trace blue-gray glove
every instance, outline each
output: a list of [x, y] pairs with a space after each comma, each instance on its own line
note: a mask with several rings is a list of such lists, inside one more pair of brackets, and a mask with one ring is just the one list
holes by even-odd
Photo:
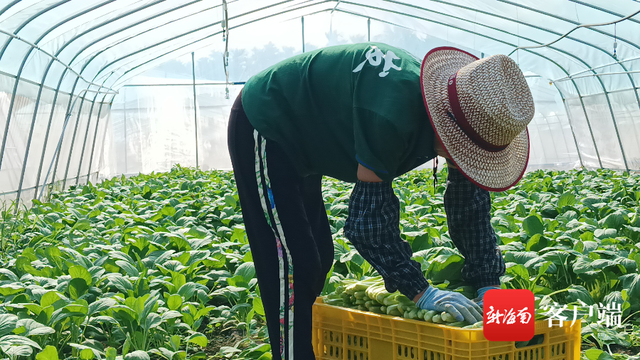
[[417, 306], [422, 309], [438, 311], [440, 312], [445, 311], [452, 315], [458, 321], [466, 321], [472, 324], [483, 320], [483, 315], [482, 308], [475, 303], [459, 293], [440, 290], [430, 285], [425, 291], [423, 295], [417, 302]]
[[498, 289], [502, 288], [501, 287], [497, 285], [492, 285], [494, 286], [489, 286], [483, 287], [477, 290], [477, 294], [478, 296], [472, 301], [476, 302], [481, 308], [483, 305], [483, 298], [486, 292], [490, 290]]

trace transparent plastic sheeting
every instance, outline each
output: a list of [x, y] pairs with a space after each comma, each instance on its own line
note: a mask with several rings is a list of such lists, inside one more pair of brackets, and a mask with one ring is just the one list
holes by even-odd
[[[101, 174], [108, 177], [112, 175], [145, 173], [168, 170], [175, 164], [196, 166], [195, 124], [193, 105], [193, 86], [189, 83], [191, 74], [191, 54], [150, 70], [133, 79], [134, 86], [125, 86], [116, 97], [113, 105], [111, 118], [112, 130], [109, 135], [114, 141], [106, 140], [111, 147], [106, 153], [105, 166]], [[571, 129], [562, 100], [557, 89], [538, 76], [527, 77], [536, 102], [536, 114], [529, 128], [532, 141], [529, 169], [548, 168], [563, 169], [579, 167], [580, 163]], [[226, 128], [230, 108], [242, 86], [230, 86], [230, 99], [225, 99], [225, 84], [213, 85], [200, 85], [196, 87], [197, 98], [198, 154], [199, 166], [204, 169], [231, 169], [227, 147]], [[352, 16], [343, 14], [327, 19], [327, 14], [318, 14], [305, 19], [305, 25], [314, 24], [317, 28], [314, 43], [305, 43], [305, 49], [367, 40], [367, 20], [356, 18], [363, 31], [350, 37], [337, 31], [351, 20]], [[423, 57], [429, 49], [438, 46], [451, 45], [439, 39], [421, 36], [406, 29], [373, 21], [371, 40], [392, 43], [400, 43], [401, 47], [411, 50], [417, 57]], [[280, 48], [265, 46], [269, 52], [253, 48], [253, 54], [245, 55], [245, 50], [233, 51], [230, 61], [232, 75], [239, 72], [248, 77], [273, 63], [302, 51], [293, 47]], [[221, 48], [211, 47], [197, 52], [195, 68], [198, 79], [214, 79], [220, 76], [221, 64], [211, 64], [221, 57]], [[282, 30], [291, 31], [292, 25], [300, 25], [296, 20], [279, 24]], [[249, 63], [253, 57], [264, 59], [259, 63]], [[173, 74], [177, 78], [163, 79], [163, 74]], [[422, 168], [430, 168], [430, 162]], [[415, 53], [421, 50], [425, 53]]]
[[227, 143], [227, 123], [231, 107], [242, 86], [231, 86], [230, 91], [230, 99], [225, 99], [225, 86], [197, 86], [198, 120], [197, 124], [198, 140], [196, 144], [193, 92], [192, 86], [155, 86], [151, 87], [123, 87], [113, 106], [111, 113], [111, 130], [108, 134], [105, 151], [108, 155], [102, 170], [103, 174], [124, 174], [129, 175], [159, 171], [169, 171], [175, 164], [196, 167], [196, 147], [198, 152], [198, 166], [204, 170], [215, 169], [231, 169]]
[[[2, 170], [0, 174], [0, 202], [16, 199], [19, 191], [21, 199], [34, 199], [41, 191], [47, 177], [47, 183], [57, 182], [62, 186], [86, 183], [89, 178], [94, 182], [97, 178], [111, 104], [97, 101], [80, 100], [65, 125], [65, 114], [70, 98], [69, 94], [58, 93], [54, 103], [55, 91], [44, 88], [36, 111], [35, 95], [39, 87], [26, 81], [21, 81], [15, 98], [13, 120], [10, 124]], [[5, 92], [0, 92], [0, 128], [4, 129], [11, 95]], [[0, 75], [0, 81], [6, 81], [5, 76]]]
[[[102, 0], [0, 0], [0, 194], [6, 199], [37, 197], [35, 186], [45, 181], [63, 186], [86, 182], [88, 176], [107, 177], [114, 175], [166, 170], [174, 163], [220, 169], [229, 167], [225, 136], [227, 116], [238, 86], [230, 86], [230, 99], [225, 98], [225, 86], [204, 84], [226, 80], [222, 64], [224, 47], [222, 1]], [[524, 71], [535, 95], [537, 113], [529, 128], [532, 146], [529, 168], [571, 168], [580, 166], [640, 170], [640, 107], [640, 15], [614, 25], [578, 29], [548, 47], [513, 51], [517, 48], [552, 42], [578, 25], [610, 22], [640, 11], [640, 1], [438, 0], [374, 0], [334, 1], [312, 0], [228, 0], [229, 81], [243, 82], [261, 70], [292, 55], [324, 46], [376, 40], [404, 48], [421, 58], [434, 46], [452, 45], [480, 57], [501, 53], [510, 55]], [[191, 53], [195, 53], [196, 108], [194, 112]], [[157, 86], [122, 87], [128, 84]], [[195, 142], [195, 127], [200, 138]]]

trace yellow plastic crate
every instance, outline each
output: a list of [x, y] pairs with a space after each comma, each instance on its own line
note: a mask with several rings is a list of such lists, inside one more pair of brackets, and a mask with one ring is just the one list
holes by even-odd
[[482, 329], [465, 329], [434, 324], [430, 323], [327, 305], [319, 298], [313, 306], [313, 345], [317, 360], [491, 360], [575, 360], [580, 358], [581, 334], [581, 323], [577, 320], [572, 327], [569, 320], [559, 327], [556, 321], [555, 327], [549, 327], [548, 321], [537, 321], [535, 334], [544, 336], [544, 341], [540, 344], [516, 348], [515, 342], [490, 342], [484, 337]]

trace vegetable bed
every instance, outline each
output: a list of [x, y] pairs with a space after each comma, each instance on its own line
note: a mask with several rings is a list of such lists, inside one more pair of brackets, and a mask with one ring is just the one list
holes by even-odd
[[[114, 178], [97, 185], [78, 186], [65, 192], [52, 194], [50, 201], [17, 213], [6, 204], [0, 224], [0, 351], [2, 358], [50, 360], [67, 359], [122, 358], [126, 360], [227, 358], [240, 359], [270, 359], [263, 309], [231, 172], [203, 171], [176, 167], [167, 173]], [[507, 192], [493, 193], [493, 221], [507, 265], [502, 287], [531, 289], [536, 295], [539, 310], [556, 303], [569, 306], [564, 314], [573, 316], [573, 306], [579, 305], [578, 317], [583, 319], [583, 356], [590, 359], [637, 358], [640, 351], [640, 277], [638, 273], [640, 230], [640, 175], [603, 170], [593, 171], [537, 171], [528, 173], [518, 185]], [[412, 172], [396, 180], [394, 187], [400, 200], [402, 236], [411, 244], [416, 259], [433, 285], [475, 297], [474, 291], [459, 277], [464, 261], [448, 236], [442, 197], [447, 173], [445, 169], [435, 190], [428, 170]], [[335, 260], [322, 295], [329, 296], [346, 283], [378, 277], [342, 234], [351, 185], [326, 178], [324, 192], [326, 207], [334, 236]], [[624, 327], [615, 329], [598, 322], [597, 311], [588, 316], [588, 306], [620, 302]]]

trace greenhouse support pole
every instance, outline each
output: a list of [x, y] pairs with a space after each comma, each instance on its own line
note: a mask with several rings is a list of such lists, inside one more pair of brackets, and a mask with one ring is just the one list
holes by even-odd
[[367, 37], [369, 43], [371, 40], [371, 18], [367, 18]]
[[[68, 178], [70, 163], [71, 165], [72, 156], [78, 130], [79, 125], [81, 121], [82, 113], [82, 109], [84, 105], [86, 98], [84, 95], [81, 101], [79, 109], [78, 114], [76, 118], [76, 121], [73, 134], [70, 139], [70, 147], [64, 174], [62, 181], [62, 190], [64, 191], [66, 187], [66, 183]], [[92, 104], [90, 109], [93, 109], [93, 101]], [[54, 173], [55, 175], [55, 170]]]
[[572, 123], [571, 117], [568, 106], [567, 107], [566, 101], [564, 97], [561, 92], [562, 101], [566, 111], [567, 117], [574, 141], [579, 159], [581, 168], [585, 167], [583, 162], [577, 140]]
[[198, 128], [197, 105], [196, 77], [195, 68], [195, 54], [196, 53], [192, 52], [192, 76], [193, 80], [194, 112], [194, 118], [195, 140], [195, 145], [196, 165], [196, 169], [199, 168], [199, 157]]
[[[590, 134], [590, 135], [592, 139], [599, 164], [600, 168], [603, 168], [601, 158], [599, 154], [598, 146], [596, 142], [586, 109], [584, 103], [583, 99], [581, 95], [579, 95], [581, 106], [583, 110]], [[575, 85], [576, 87], [577, 89], [577, 85]]]
[[581, 155], [577, 140], [572, 123], [571, 116], [564, 95], [560, 89], [555, 82], [551, 82], [550, 85], [551, 84], [555, 87], [558, 92], [560, 96], [567, 115], [567, 118], [570, 128], [574, 141], [579, 159], [581, 168], [584, 168], [584, 164]]
[[[78, 185], [80, 177], [81, 169], [86, 149], [87, 142], [90, 130], [91, 122], [93, 111], [95, 107], [96, 101], [98, 97], [98, 93], [96, 93], [89, 112], [88, 116], [87, 127], [85, 132], [85, 136], [83, 142], [82, 148], [80, 153], [80, 157], [78, 167], [78, 171], [77, 171], [75, 184]], [[69, 163], [68, 166], [69, 168]]]
[[[218, 31], [200, 38], [189, 43], [182, 45], [178, 48], [169, 51], [144, 61], [128, 69], [120, 75], [113, 84], [119, 84], [124, 79], [128, 79], [126, 76], [133, 71], [151, 62], [159, 59], [167, 55], [192, 45], [212, 38], [224, 32]], [[271, 17], [288, 13], [297, 10], [317, 5], [319, 3], [313, 3], [313, 4], [285, 10], [268, 16], [251, 20], [241, 24], [229, 27], [229, 29], [242, 27]], [[146, 50], [152, 49], [153, 47], [162, 45], [167, 42], [183, 36], [189, 35], [205, 28], [201, 28], [161, 42], [146, 48], [127, 55], [115, 61], [116, 62]], [[112, 62], [97, 72], [100, 73], [113, 64], [114, 62]], [[323, 0], [321, 3], [331, 2], [331, 0]], [[234, 19], [245, 15], [238, 15], [233, 17]], [[268, 8], [273, 7], [273, 5], [266, 7]], [[219, 22], [214, 24], [215, 25], [219, 24]]]
[[126, 93], [126, 88], [123, 94], [124, 99], [123, 100], [123, 111], [124, 139], [125, 169], [124, 174], [128, 173], [128, 154], [127, 147], [128, 149], [127, 136], [127, 113], [126, 108], [127, 110]]
[[[619, 135], [617, 128], [617, 126], [609, 98], [607, 92], [606, 87], [598, 77], [598, 80], [603, 89], [603, 91], [605, 94], [614, 123], [614, 127], [616, 131], [621, 149], [625, 166], [627, 170], [629, 169], [627, 164], [626, 157]], [[517, 4], [507, 0], [499, 0], [512, 5], [517, 6], [549, 16], [552, 16], [551, 14]], [[554, 48], [550, 46], [556, 41], [546, 44], [542, 44], [539, 46], [534, 46], [518, 47], [513, 51], [520, 49], [530, 49], [536, 47], [547, 46], [550, 48]], [[604, 50], [592, 45], [576, 39], [568, 37], [568, 38], [585, 44], [586, 45], [591, 46], [602, 51], [607, 54], [609, 54]], [[601, 169], [602, 167], [602, 163], [599, 154], [597, 150], [597, 146], [593, 138]], [[428, 9], [413, 5], [405, 4], [405, 5], [421, 9], [426, 11], [430, 11]], [[540, 28], [531, 24], [525, 24], [528, 26], [533, 26], [534, 28], [538, 28], [544, 31], [551, 32], [550, 30], [546, 29]], [[591, 66], [579, 58], [575, 56], [571, 55], [581, 62], [585, 64], [586, 66], [591, 68]], [[465, 7], [442, 1], [437, 1], [458, 7], [465, 8]], [[625, 40], [627, 42], [637, 48], [639, 47], [632, 42]], [[564, 21], [568, 21], [569, 20], [559, 17], [553, 16], [560, 19]], [[560, 39], [565, 37], [570, 33], [567, 33], [560, 37]], [[640, 11], [626, 17], [629, 18], [634, 15], [640, 12]], [[585, 25], [580, 25], [575, 28], [572, 31], [576, 29], [584, 26]], [[630, 75], [629, 77], [633, 85], [633, 80]], [[617, 63], [624, 68], [619, 62]], [[392, 2], [397, 2], [395, 1], [389, 0]], [[489, 15], [497, 16], [493, 14]], [[582, 105], [584, 109], [584, 104], [582, 104]], [[586, 114], [586, 108], [585, 111], [585, 116]], [[389, 12], [394, 12], [393, 10]], [[603, 23], [599, 25], [604, 25]], [[593, 71], [593, 69], [590, 70]]]
[[[43, 83], [39, 88], [34, 107], [34, 112], [31, 123], [25, 151], [24, 159], [17, 191], [16, 200], [16, 204], [19, 204], [23, 188], [22, 189], [29, 156], [31, 143], [32, 143], [33, 135], [38, 113], [37, 110], [40, 103], [44, 85]], [[36, 187], [37, 189], [37, 182]], [[18, 79], [15, 80], [18, 81]]]
[[619, 144], [623, 159], [626, 171], [629, 172], [629, 168], [626, 156], [624, 149], [623, 143], [622, 143], [618, 128], [614, 113], [609, 96], [609, 95], [606, 89], [603, 84], [603, 89], [605, 97], [607, 101], [612, 119], [617, 138]]
[[[87, 127], [84, 138], [78, 166], [78, 170], [76, 176], [76, 185], [78, 185], [80, 180], [81, 168], [84, 160], [87, 143], [88, 138], [90, 130], [92, 116], [95, 105], [99, 95], [97, 91], [93, 100], [91, 108], [89, 112], [88, 118]], [[113, 74], [113, 72], [103, 81], [103, 85]], [[69, 167], [70, 162], [67, 166]], [[106, 93], [105, 96], [106, 98]]]
[[[96, 179], [98, 180], [100, 175], [100, 171], [104, 166], [105, 159], [104, 152], [106, 141], [108, 130], [111, 120], [111, 116], [109, 115], [106, 120], [105, 126], [105, 130], [102, 136], [102, 142], [101, 146], [102, 150], [102, 156], [100, 156], [98, 164], [98, 169], [96, 172]], [[115, 96], [113, 96], [109, 104], [109, 108], [112, 109]]]
[[[73, 85], [70, 91], [71, 96], [69, 97], [69, 101], [67, 105], [67, 113], [71, 113], [74, 107], [78, 97], [74, 97], [75, 92], [77, 85], [81, 79], [79, 74], [75, 80]], [[52, 179], [52, 184], [56, 182], [56, 176], [58, 173], [58, 168], [60, 164], [60, 160], [62, 155], [62, 148], [60, 148], [55, 159], [55, 164], [53, 168]], [[83, 95], [78, 114], [79, 117], [85, 99]], [[60, 137], [64, 139], [65, 133], [63, 132]], [[65, 70], [61, 77], [61, 79], [65, 76], [66, 72]], [[66, 185], [63, 180], [63, 190]], [[83, 91], [85, 90], [81, 90], [79, 94], [84, 94]], [[90, 89], [90, 84], [89, 87], [88, 85], [86, 90]], [[73, 137], [71, 140], [71, 144], [73, 144]], [[58, 84], [61, 85], [62, 81]], [[74, 135], [75, 138], [75, 132]]]
[[[97, 141], [99, 126], [100, 122], [100, 118], [104, 104], [105, 101], [108, 94], [105, 94], [100, 104], [100, 106], [98, 112], [95, 131], [93, 141], [91, 152], [90, 154], [88, 170], [87, 175], [87, 184], [89, 183], [90, 179], [91, 172], [91, 168], [93, 164], [93, 160]], [[106, 127], [105, 130], [106, 132]]]
[[302, 42], [302, 51], [304, 54], [305, 50], [305, 33], [304, 20], [304, 16], [302, 16], [301, 19], [301, 24]]
[[[50, 165], [41, 188], [40, 193], [38, 200], [40, 200], [50, 174], [54, 164], [59, 157], [58, 155], [60, 151], [64, 137], [64, 134], [70, 118], [72, 114], [73, 107], [75, 106], [75, 101], [73, 101], [72, 105], [67, 114], [65, 119], [59, 141], [54, 152], [51, 164]], [[86, 88], [83, 92], [89, 91]], [[83, 93], [81, 92], [78, 97]], [[70, 96], [73, 98], [73, 95]], [[77, 101], [77, 96], [76, 99]]]
[[[71, 164], [73, 151], [74, 149], [76, 138], [82, 115], [81, 111], [84, 101], [87, 97], [83, 97], [80, 107], [73, 135], [71, 141], [71, 147], [70, 147], [68, 159], [63, 180], [63, 185], [62, 189], [65, 189], [67, 180], [72, 180], [68, 177]], [[86, 139], [91, 121], [91, 115], [95, 106], [95, 101], [97, 100], [99, 91], [98, 93], [96, 90], [94, 98], [91, 102], [91, 106], [89, 112], [88, 111], [87, 129], [83, 143], [82, 152], [84, 152], [86, 145]], [[79, 166], [77, 174], [76, 185], [78, 184], [80, 169], [82, 162], [83, 153], [81, 152], [78, 166]], [[101, 85], [103, 86], [106, 82], [113, 74], [113, 72], [104, 79]]]
[[59, 93], [57, 90], [54, 94], [52, 105], [52, 111], [50, 114], [45, 135], [42, 152], [35, 184], [36, 184], [35, 189], [34, 198], [38, 198], [38, 185], [42, 174], [42, 170], [46, 153], [51, 128], [54, 116], [57, 101]]

